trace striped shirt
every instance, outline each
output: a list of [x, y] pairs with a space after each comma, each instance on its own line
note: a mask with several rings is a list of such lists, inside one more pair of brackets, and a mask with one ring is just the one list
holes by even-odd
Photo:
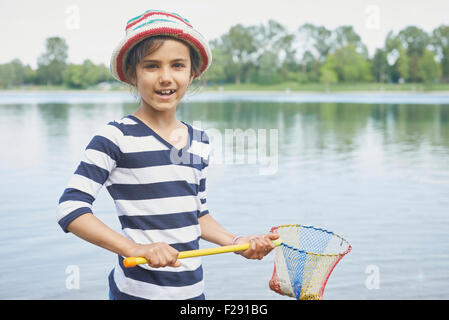
[[[201, 232], [198, 218], [209, 213], [206, 202], [206, 175], [210, 153], [208, 137], [205, 132], [187, 124], [189, 136], [187, 146], [178, 150], [135, 116], [129, 115], [117, 121], [113, 121], [102, 127], [86, 147], [83, 158], [70, 180], [59, 201], [58, 222], [64, 231], [68, 232], [67, 227], [73, 220], [85, 213], [92, 213], [92, 205], [101, 187], [105, 185], [115, 204], [123, 235], [139, 244], [148, 244], [156, 242], [166, 242], [178, 251], [198, 249]], [[180, 268], [171, 267], [153, 268], [145, 264], [132, 268], [124, 268], [122, 256], [118, 255], [118, 262], [109, 275], [109, 284], [112, 295], [117, 299], [204, 299], [204, 288], [201, 258], [182, 259]]]

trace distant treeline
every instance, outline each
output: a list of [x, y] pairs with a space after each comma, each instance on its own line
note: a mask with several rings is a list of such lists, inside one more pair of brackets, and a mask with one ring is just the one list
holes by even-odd
[[[203, 84], [249, 83], [264, 84], [273, 84], [286, 82], [331, 84], [372, 82], [385, 83], [402, 83], [406, 82], [431, 84], [449, 81], [449, 26], [441, 25], [429, 33], [416, 26], [409, 26], [401, 30], [396, 34], [392, 31], [388, 32], [383, 48], [377, 48], [373, 56], [369, 56], [367, 48], [352, 26], [346, 25], [330, 30], [323, 26], [317, 26], [308, 23], [301, 26], [292, 33], [283, 25], [271, 19], [265, 24], [246, 26], [239, 24], [232, 26], [228, 32], [210, 42], [213, 54], [213, 65], [202, 77]], [[89, 60], [85, 60], [82, 65], [67, 63], [68, 47], [64, 39], [56, 37], [46, 39], [46, 51], [39, 56], [36, 70], [16, 59], [7, 64], [0, 64], [0, 87], [8, 87], [24, 85], [64, 85], [70, 88], [88, 88], [102, 82], [114, 82], [109, 72], [109, 68], [102, 64], [96, 65]]]
[[57, 86], [64, 85], [70, 88], [87, 88], [102, 82], [107, 82], [113, 80], [108, 68], [104, 64], [96, 65], [89, 60], [85, 60], [81, 65], [75, 64], [67, 63], [68, 53], [68, 46], [63, 38], [56, 37], [46, 39], [46, 51], [38, 57], [37, 65], [37, 69], [33, 70], [29, 65], [23, 65], [19, 59], [15, 59], [9, 63], [4, 64], [0, 64], [0, 87], [6, 88], [10, 87], [26, 85], [50, 85]]
[[335, 83], [374, 82], [386, 83], [421, 82], [428, 83], [449, 82], [449, 26], [442, 25], [433, 30], [430, 34], [416, 26], [408, 26], [396, 34], [391, 31], [387, 34], [383, 48], [377, 48], [373, 56], [369, 56], [367, 48], [351, 25], [341, 26], [333, 30], [311, 24], [304, 24], [291, 34], [286, 27], [275, 21], [271, 20], [265, 24], [246, 27], [240, 24], [231, 27], [229, 31], [218, 39], [211, 41], [214, 62], [206, 77], [209, 81], [227, 83], [237, 83], [245, 82], [269, 84], [291, 81], [302, 83], [318, 83], [331, 84]]

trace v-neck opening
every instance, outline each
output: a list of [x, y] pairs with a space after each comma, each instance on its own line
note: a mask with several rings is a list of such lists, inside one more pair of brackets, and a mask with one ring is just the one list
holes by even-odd
[[181, 148], [176, 147], [161, 136], [153, 129], [147, 124], [137, 117], [133, 115], [131, 115], [125, 116], [135, 121], [147, 128], [147, 129], [153, 136], [170, 149], [174, 149], [178, 151], [182, 150], [187, 149], [191, 146], [192, 142], [193, 133], [193, 129], [189, 124], [184, 122], [185, 121], [180, 120], [183, 124], [187, 126], [188, 132], [188, 137], [186, 145]]

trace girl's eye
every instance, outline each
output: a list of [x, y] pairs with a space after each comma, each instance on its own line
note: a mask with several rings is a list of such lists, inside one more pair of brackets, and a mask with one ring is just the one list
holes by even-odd
[[155, 64], [149, 64], [151, 65], [147, 65], [143, 68], [151, 68], [149, 69], [153, 68], [157, 68], [157, 65]]
[[175, 63], [174, 66], [176, 68], [183, 68], [184, 66], [184, 64], [180, 63]]

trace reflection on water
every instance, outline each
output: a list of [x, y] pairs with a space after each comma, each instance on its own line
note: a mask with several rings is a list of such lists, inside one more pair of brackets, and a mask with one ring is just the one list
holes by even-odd
[[[324, 299], [449, 299], [449, 215], [449, 105], [255, 102], [222, 100], [210, 102], [194, 101], [182, 104], [178, 111], [179, 118], [190, 123], [194, 123], [209, 131], [242, 130], [277, 129], [277, 171], [270, 175], [259, 175], [258, 164], [217, 163], [212, 165], [208, 182], [208, 201], [212, 214], [225, 226], [237, 234], [262, 233], [279, 224], [296, 223], [321, 227], [342, 235], [353, 245], [353, 251], [341, 261], [330, 278]], [[2, 195], [0, 202], [0, 255], [9, 257], [9, 263], [1, 266], [0, 299], [106, 299], [108, 273], [115, 262], [114, 255], [62, 232], [56, 222], [56, 207], [59, 197], [80, 159], [82, 151], [98, 128], [107, 122], [133, 112], [136, 107], [135, 103], [52, 103], [0, 104], [0, 124]], [[237, 255], [226, 254], [203, 258], [207, 297], [211, 299], [287, 299], [267, 290], [272, 271], [272, 255], [261, 261], [244, 261]], [[119, 225], [109, 196], [103, 187], [94, 205], [94, 213], [107, 224], [118, 230]], [[72, 265], [78, 266], [80, 273], [80, 289], [70, 289], [65, 285]]]

